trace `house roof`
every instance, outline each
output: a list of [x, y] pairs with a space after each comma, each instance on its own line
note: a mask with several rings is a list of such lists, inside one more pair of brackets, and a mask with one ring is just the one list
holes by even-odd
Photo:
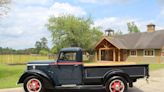
[[158, 30], [154, 32], [147, 32], [135, 33], [127, 34], [119, 36], [115, 36], [111, 38], [112, 37], [105, 37], [105, 39], [106, 39], [114, 45], [120, 49], [159, 49], [163, 47], [164, 45], [164, 30]]

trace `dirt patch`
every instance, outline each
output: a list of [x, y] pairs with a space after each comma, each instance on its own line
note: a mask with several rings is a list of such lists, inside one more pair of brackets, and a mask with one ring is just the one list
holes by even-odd
[[23, 88], [10, 88], [8, 89], [0, 89], [0, 92], [24, 92]]

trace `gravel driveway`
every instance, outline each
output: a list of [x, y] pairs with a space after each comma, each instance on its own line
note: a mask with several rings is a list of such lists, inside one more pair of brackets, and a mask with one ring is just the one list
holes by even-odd
[[145, 80], [142, 79], [138, 80], [135, 84], [134, 82], [134, 86], [141, 90], [142, 91], [131, 91], [134, 92], [164, 92], [164, 87], [162, 86], [164, 82], [164, 69], [160, 70], [158, 70], [156, 71], [150, 72], [150, 76], [148, 84]]
[[[164, 82], [164, 69], [159, 70], [155, 71], [154, 71], [150, 73], [150, 76], [148, 84], [145, 80], [146, 79], [142, 79], [138, 80], [135, 84], [134, 82], [134, 86], [133, 88], [129, 88], [128, 92], [164, 92], [164, 87], [162, 86]], [[75, 89], [70, 89], [66, 90], [62, 89], [58, 90], [50, 90], [47, 92], [96, 92], [94, 91], [99, 92], [105, 92], [105, 90], [100, 88], [101, 89], [81, 89], [83, 90]], [[24, 88], [13, 88], [9, 89], [1, 89], [0, 92], [24, 92], [23, 89]]]

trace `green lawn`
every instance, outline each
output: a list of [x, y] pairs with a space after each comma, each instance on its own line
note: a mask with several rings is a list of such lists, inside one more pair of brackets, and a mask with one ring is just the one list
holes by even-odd
[[150, 64], [149, 67], [151, 71], [160, 69], [164, 68], [164, 64]]
[[[26, 68], [26, 66], [24, 65], [17, 65], [15, 66], [11, 65], [13, 66], [10, 65], [0, 64], [0, 89], [5, 88], [9, 88], [18, 87], [22, 85], [16, 85], [17, 82], [19, 78]], [[164, 64], [150, 64], [150, 69], [151, 71], [156, 70], [163, 68], [164, 68]]]
[[18, 87], [18, 85], [16, 85], [17, 82], [19, 78], [24, 71], [26, 67], [24, 66], [26, 65], [20, 65], [22, 66], [18, 65], [16, 66], [12, 66], [1, 64], [0, 65], [0, 89], [3, 88], [7, 88]]

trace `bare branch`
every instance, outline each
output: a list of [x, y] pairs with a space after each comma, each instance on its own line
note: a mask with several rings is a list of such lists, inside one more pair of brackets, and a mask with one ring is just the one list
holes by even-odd
[[8, 4], [12, 1], [10, 0], [0, 0], [0, 7]]
[[9, 8], [8, 4], [11, 3], [11, 0], [0, 0], [0, 17], [6, 15], [9, 9]]

